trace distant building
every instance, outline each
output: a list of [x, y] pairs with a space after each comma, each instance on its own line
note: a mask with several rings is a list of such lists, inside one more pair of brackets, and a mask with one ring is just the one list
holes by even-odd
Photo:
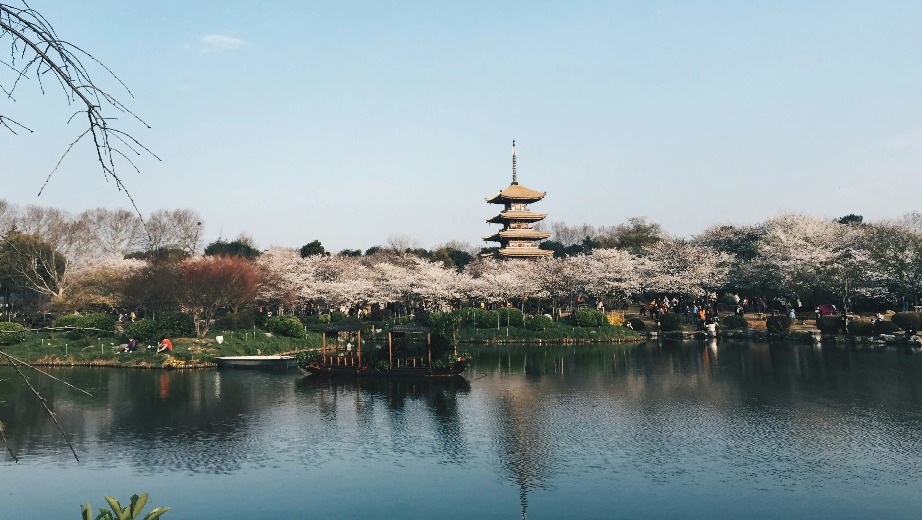
[[502, 228], [498, 233], [482, 238], [488, 242], [500, 242], [500, 247], [497, 255], [502, 258], [519, 258], [538, 257], [552, 255], [553, 251], [539, 249], [537, 242], [549, 237], [550, 233], [533, 229], [532, 224], [546, 218], [547, 214], [535, 213], [528, 208], [528, 204], [539, 201], [544, 198], [545, 193], [536, 191], [521, 185], [517, 182], [515, 142], [513, 140], [512, 171], [512, 183], [506, 188], [497, 194], [485, 200], [490, 204], [501, 204], [505, 207], [499, 214], [487, 220], [488, 223], [502, 224]]

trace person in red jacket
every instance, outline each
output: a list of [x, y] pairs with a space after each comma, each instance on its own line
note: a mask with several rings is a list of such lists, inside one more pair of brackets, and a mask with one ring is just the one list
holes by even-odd
[[173, 347], [171, 341], [167, 338], [162, 338], [158, 346], [156, 353], [160, 353], [168, 351], [172, 353]]

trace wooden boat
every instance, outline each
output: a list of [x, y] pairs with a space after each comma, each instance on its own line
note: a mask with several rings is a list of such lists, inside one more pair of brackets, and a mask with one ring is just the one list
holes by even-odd
[[319, 359], [310, 360], [300, 365], [302, 369], [310, 374], [323, 376], [382, 377], [445, 377], [450, 378], [458, 376], [466, 369], [468, 362], [461, 356], [448, 367], [416, 366], [394, 366], [381, 368], [367, 364], [361, 365], [353, 365], [345, 364], [345, 358], [329, 357], [326, 361]]
[[297, 366], [297, 360], [295, 356], [285, 355], [260, 355], [258, 356], [228, 356], [215, 358], [219, 368], [237, 368], [260, 369], [288, 369]]
[[[298, 364], [308, 374], [326, 376], [370, 377], [457, 377], [467, 368], [468, 362], [464, 355], [459, 355], [455, 349], [453, 353], [434, 358], [429, 328], [403, 325], [394, 327], [388, 332], [387, 359], [373, 359], [368, 354], [362, 355], [361, 326], [329, 327], [323, 331], [321, 355]], [[411, 356], [403, 355], [394, 349], [393, 336], [395, 334], [426, 334], [426, 356], [415, 355]], [[345, 350], [327, 344], [327, 333], [355, 332], [357, 344], [353, 352], [351, 342]]]

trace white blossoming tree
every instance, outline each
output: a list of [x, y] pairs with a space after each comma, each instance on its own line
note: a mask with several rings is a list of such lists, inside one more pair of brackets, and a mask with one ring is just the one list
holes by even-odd
[[639, 268], [644, 291], [660, 294], [695, 296], [703, 296], [720, 288], [727, 282], [731, 258], [728, 254], [706, 247], [694, 245], [680, 240], [670, 239], [663, 239], [653, 244], [644, 247], [642, 256], [645, 261]]

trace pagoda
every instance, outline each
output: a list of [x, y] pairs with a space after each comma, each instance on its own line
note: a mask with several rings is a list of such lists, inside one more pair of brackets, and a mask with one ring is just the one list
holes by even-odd
[[482, 238], [487, 242], [500, 242], [498, 256], [502, 258], [526, 258], [552, 255], [553, 251], [540, 249], [537, 245], [538, 241], [548, 238], [550, 233], [533, 229], [532, 224], [546, 218], [547, 214], [531, 212], [527, 205], [544, 199], [545, 193], [533, 190], [519, 184], [517, 180], [515, 140], [513, 143], [512, 166], [512, 183], [506, 188], [497, 194], [485, 200], [490, 204], [502, 204], [505, 208], [497, 215], [485, 221], [489, 223], [503, 224], [503, 228], [499, 232]]

